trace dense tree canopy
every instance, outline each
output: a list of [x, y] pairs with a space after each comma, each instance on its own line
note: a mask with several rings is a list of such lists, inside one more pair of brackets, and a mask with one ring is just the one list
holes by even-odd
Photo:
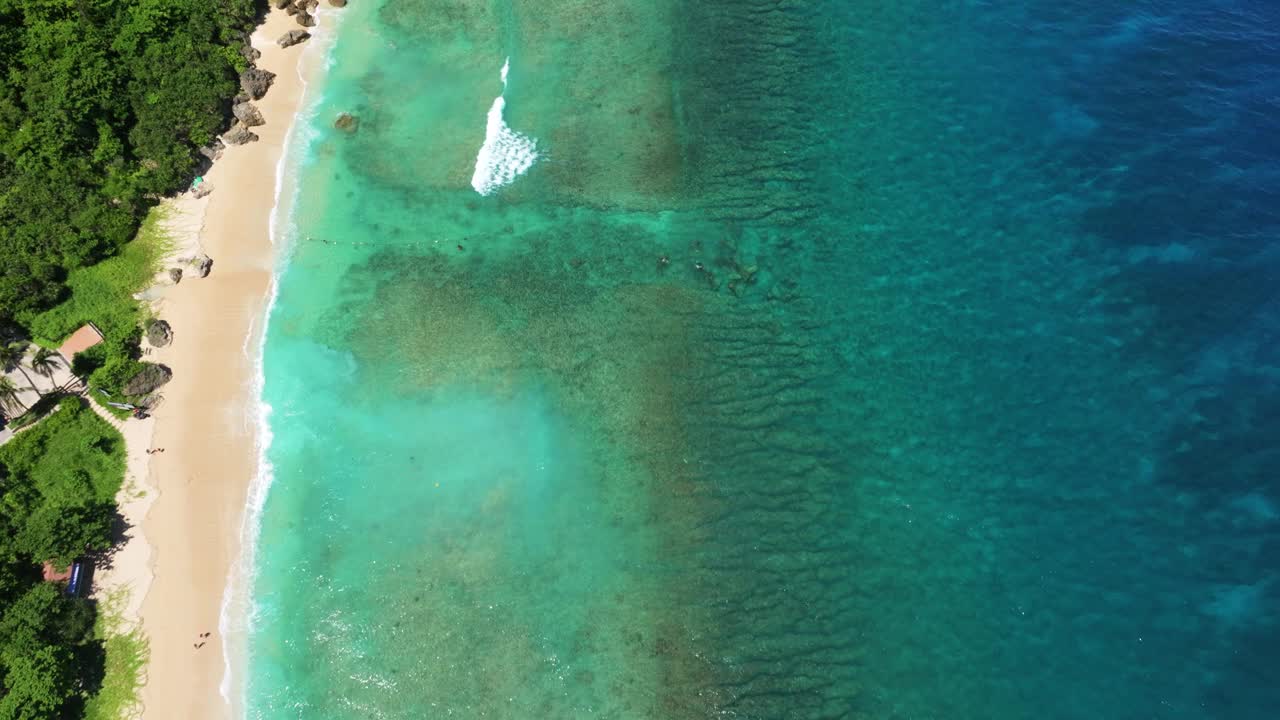
[[74, 709], [102, 678], [102, 650], [93, 636], [94, 610], [87, 601], [66, 595], [58, 585], [42, 582], [38, 564], [48, 559], [63, 565], [91, 550], [109, 547], [115, 511], [114, 500], [125, 475], [123, 438], [78, 398], [66, 398], [51, 416], [20, 434], [0, 450], [0, 720], [66, 718], [75, 715]]
[[[140, 311], [129, 295], [154, 272], [158, 243], [131, 240], [158, 196], [183, 188], [195, 172], [198, 153], [227, 123], [239, 73], [247, 64], [242, 52], [256, 14], [265, 9], [266, 0], [0, 0], [0, 338], [14, 333], [14, 325], [51, 343], [90, 319], [103, 327], [107, 341], [75, 360], [83, 375], [97, 368], [95, 385], [113, 391], [139, 369], [136, 349]], [[55, 412], [0, 447], [0, 720], [48, 720], [80, 717], [88, 697], [99, 701], [104, 664], [103, 643], [94, 637], [94, 606], [41, 579], [40, 564], [49, 560], [60, 566], [111, 545], [116, 498], [124, 474], [123, 438], [77, 397], [64, 399]]]
[[57, 411], [0, 448], [0, 522], [6, 532], [0, 539], [0, 557], [25, 557], [35, 562], [51, 560], [63, 566], [87, 551], [107, 549], [111, 541], [111, 526], [115, 511], [114, 498], [124, 475], [124, 443], [118, 432], [85, 407], [82, 399], [73, 397], [62, 400]]
[[[238, 73], [246, 64], [241, 51], [261, 0], [0, 0], [0, 329], [14, 321], [53, 340], [89, 318], [104, 324], [109, 338], [90, 367], [102, 366], [100, 385], [118, 384], [136, 370], [136, 309], [128, 295], [139, 274], [148, 274], [153, 259], [145, 252], [121, 253], [158, 196], [184, 187], [195, 171], [198, 148], [209, 143], [227, 121]], [[0, 448], [0, 720], [41, 720], [79, 716], [86, 698], [94, 695], [104, 668], [101, 642], [93, 637], [94, 607], [41, 580], [39, 564], [48, 560], [60, 565], [111, 544], [117, 492], [124, 473], [123, 438], [76, 398], [67, 398], [57, 411]], [[72, 270], [76, 296], [76, 303], [64, 302]], [[56, 305], [66, 311], [40, 313]], [[83, 270], [109, 257], [112, 262]]]
[[51, 306], [62, 297], [67, 271], [112, 255], [133, 235], [149, 202], [190, 182], [199, 147], [209, 143], [225, 123], [238, 72], [246, 65], [240, 52], [257, 7], [255, 0], [0, 0], [0, 321]]
[[78, 694], [82, 687], [80, 658], [92, 654], [92, 649], [83, 647], [90, 642], [94, 611], [85, 601], [64, 596], [58, 587], [47, 583], [40, 583], [33, 586], [6, 610], [0, 620], [0, 663], [4, 668], [5, 695], [0, 700], [0, 720], [13, 718], [36, 719], [59, 717], [71, 698]]

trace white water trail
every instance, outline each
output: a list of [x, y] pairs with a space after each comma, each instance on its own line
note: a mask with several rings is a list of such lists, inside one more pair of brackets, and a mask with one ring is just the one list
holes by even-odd
[[476, 164], [471, 181], [472, 188], [481, 195], [488, 196], [499, 188], [508, 184], [528, 170], [539, 157], [535, 140], [510, 128], [504, 120], [505, 100], [510, 61], [508, 57], [500, 71], [503, 93], [494, 100], [487, 115], [485, 139], [477, 155]]

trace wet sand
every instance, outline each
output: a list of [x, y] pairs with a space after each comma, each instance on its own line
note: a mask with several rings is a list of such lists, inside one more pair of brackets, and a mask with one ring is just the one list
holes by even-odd
[[[184, 267], [188, 277], [177, 284], [153, 290], [159, 316], [172, 324], [175, 339], [170, 346], [153, 351], [146, 359], [166, 364], [175, 371], [155, 416], [154, 445], [165, 452], [143, 457], [151, 461], [149, 483], [156, 495], [143, 524], [145, 537], [129, 541], [148, 544], [152, 579], [141, 606], [142, 625], [151, 645], [151, 657], [143, 693], [144, 717], [156, 720], [226, 718], [235, 714], [220, 692], [228, 657], [241, 657], [239, 633], [223, 638], [218, 618], [230, 569], [238, 557], [247, 490], [256, 473], [258, 450], [256, 444], [255, 358], [270, 288], [273, 257], [269, 226], [274, 203], [277, 166], [304, 90], [302, 57], [307, 43], [282, 50], [274, 41], [298, 24], [282, 11], [273, 11], [252, 41], [262, 54], [256, 65], [277, 74], [267, 96], [256, 102], [267, 123], [253, 129], [260, 141], [228, 148], [204, 178], [213, 192], [200, 200], [188, 194], [171, 201], [169, 226], [179, 244], [172, 265]], [[215, 261], [210, 276], [200, 279], [180, 260], [206, 252]], [[193, 647], [205, 632], [212, 633], [202, 648]]]

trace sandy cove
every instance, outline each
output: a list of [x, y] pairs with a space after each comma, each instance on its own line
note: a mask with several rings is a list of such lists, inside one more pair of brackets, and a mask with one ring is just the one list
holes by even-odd
[[[147, 495], [122, 506], [133, 531], [102, 585], [131, 587], [128, 609], [139, 614], [152, 653], [142, 694], [143, 717], [153, 720], [230, 718], [234, 711], [221, 696], [227, 647], [219, 629], [220, 607], [232, 564], [238, 559], [247, 490], [257, 471], [256, 398], [252, 396], [256, 357], [270, 285], [274, 254], [269, 233], [277, 170], [288, 131], [302, 100], [301, 58], [307, 43], [282, 50], [274, 41], [299, 25], [282, 11], [274, 9], [253, 35], [253, 45], [263, 53], [256, 66], [277, 74], [265, 97], [257, 102], [266, 124], [253, 129], [260, 141], [227, 148], [204, 179], [213, 192], [200, 200], [187, 194], [170, 202], [169, 229], [179, 244], [176, 258], [207, 253], [214, 261], [211, 275], [151, 290], [157, 312], [174, 327], [173, 344], [151, 352], [145, 359], [168, 365], [175, 372], [154, 415], [154, 429], [138, 427], [129, 441], [130, 475]], [[231, 658], [242, 652], [243, 635], [231, 632]], [[161, 453], [147, 455], [145, 434]], [[193, 648], [205, 632], [213, 633], [201, 649]]]

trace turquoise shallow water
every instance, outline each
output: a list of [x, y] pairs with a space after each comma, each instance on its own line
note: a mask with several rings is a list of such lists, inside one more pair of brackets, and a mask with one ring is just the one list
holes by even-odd
[[[1086, 4], [783, 2], [378, 0], [348, 7], [290, 170], [298, 186], [263, 358], [274, 478], [260, 521], [244, 700], [249, 718], [1029, 718], [1265, 718], [1279, 704], [1277, 410], [1273, 166], [1266, 48], [1274, 10], [1247, 2], [1202, 9], [1171, 0], [1103, 10]], [[535, 142], [538, 158], [525, 174], [487, 197], [470, 187], [488, 109], [502, 92], [509, 129]], [[360, 119], [355, 133], [332, 128], [341, 111]]]

